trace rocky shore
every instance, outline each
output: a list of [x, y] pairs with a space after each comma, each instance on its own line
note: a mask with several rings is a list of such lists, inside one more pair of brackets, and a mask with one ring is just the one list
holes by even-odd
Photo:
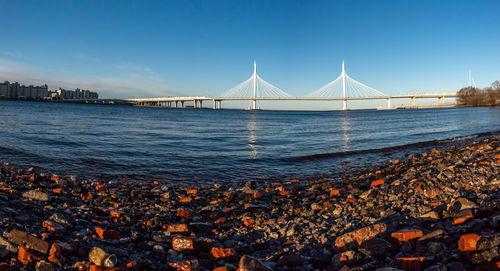
[[99, 178], [83, 179], [73, 176], [57, 176], [41, 170], [15, 168], [4, 162], [0, 167], [0, 270], [239, 270], [243, 271], [288, 270], [494, 270], [500, 270], [500, 182], [498, 175], [500, 164], [500, 136], [491, 136], [484, 139], [412, 155], [376, 168], [364, 169], [332, 179], [320, 179], [312, 181], [296, 180], [278, 182], [213, 185], [208, 188], [165, 185], [154, 180], [146, 183], [123, 179], [104, 180]]

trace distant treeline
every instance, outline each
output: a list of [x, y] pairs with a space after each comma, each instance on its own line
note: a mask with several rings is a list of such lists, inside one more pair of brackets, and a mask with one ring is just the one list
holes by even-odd
[[458, 96], [457, 101], [458, 104], [464, 106], [500, 106], [500, 81], [496, 80], [498, 81], [493, 82], [490, 87], [485, 88], [481, 89], [473, 87], [469, 87], [463, 88], [457, 92]]

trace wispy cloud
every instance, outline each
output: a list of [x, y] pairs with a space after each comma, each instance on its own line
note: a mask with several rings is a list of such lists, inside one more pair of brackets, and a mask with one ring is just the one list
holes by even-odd
[[11, 57], [21, 57], [24, 55], [19, 51], [0, 51], [0, 55], [3, 55]]
[[177, 95], [177, 93], [172, 92], [164, 80], [156, 76], [150, 75], [132, 74], [128, 75], [111, 77], [103, 76], [79, 76], [72, 74], [64, 73], [64, 76], [59, 73], [58, 77], [54, 77], [46, 70], [22, 63], [8, 60], [0, 58], [0, 81], [8, 80], [9, 81], [17, 81], [23, 84], [32, 84], [36, 85], [43, 84], [48, 84], [50, 89], [64, 88], [69, 89], [80, 88], [98, 91], [101, 97], [106, 98], [128, 98], [151, 97], [160, 97], [172, 95]]
[[149, 72], [153, 72], [153, 70], [151, 68], [142, 66], [134, 63], [128, 62], [122, 62], [115, 65], [113, 66], [118, 69], [132, 71]]
[[102, 60], [100, 58], [92, 56], [79, 52], [78, 51], [75, 55], [76, 58], [82, 61], [89, 62], [102, 62]]

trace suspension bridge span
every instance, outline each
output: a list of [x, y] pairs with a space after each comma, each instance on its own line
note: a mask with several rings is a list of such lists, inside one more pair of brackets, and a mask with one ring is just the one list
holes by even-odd
[[416, 107], [416, 98], [437, 98], [438, 102], [436, 106], [445, 106], [445, 98], [452, 98], [457, 97], [457, 93], [423, 94], [388, 95], [353, 79], [346, 73], [344, 61], [342, 64], [342, 72], [337, 78], [317, 90], [310, 93], [302, 97], [293, 97], [289, 94], [281, 89], [269, 83], [260, 77], [257, 72], [257, 66], [254, 61], [254, 70], [252, 75], [246, 80], [215, 97], [196, 96], [190, 97], [185, 96], [173, 97], [151, 98], [125, 99], [125, 101], [132, 102], [139, 106], [165, 107], [176, 108], [188, 108], [187, 103], [192, 103], [192, 108], [203, 108], [203, 102], [211, 102], [213, 109], [222, 109], [222, 101], [250, 101], [251, 105], [249, 109], [258, 110], [257, 101], [343, 101], [343, 110], [347, 110], [347, 102], [357, 100], [387, 100], [387, 108], [391, 109], [391, 99], [411, 99], [411, 107]]

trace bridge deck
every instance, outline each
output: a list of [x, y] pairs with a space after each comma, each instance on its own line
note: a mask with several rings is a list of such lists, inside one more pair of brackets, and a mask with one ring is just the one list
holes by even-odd
[[125, 99], [125, 101], [142, 102], [164, 102], [187, 101], [191, 101], [195, 100], [200, 101], [249, 101], [281, 100], [302, 101], [332, 101], [355, 100], [370, 100], [383, 99], [424, 98], [450, 98], [459, 96], [455, 94], [446, 93], [444, 94], [412, 94], [404, 95], [384, 96], [362, 97], [331, 98], [319, 97], [258, 97], [254, 98], [248, 97], [191, 97], [173, 97], [151, 98]]

